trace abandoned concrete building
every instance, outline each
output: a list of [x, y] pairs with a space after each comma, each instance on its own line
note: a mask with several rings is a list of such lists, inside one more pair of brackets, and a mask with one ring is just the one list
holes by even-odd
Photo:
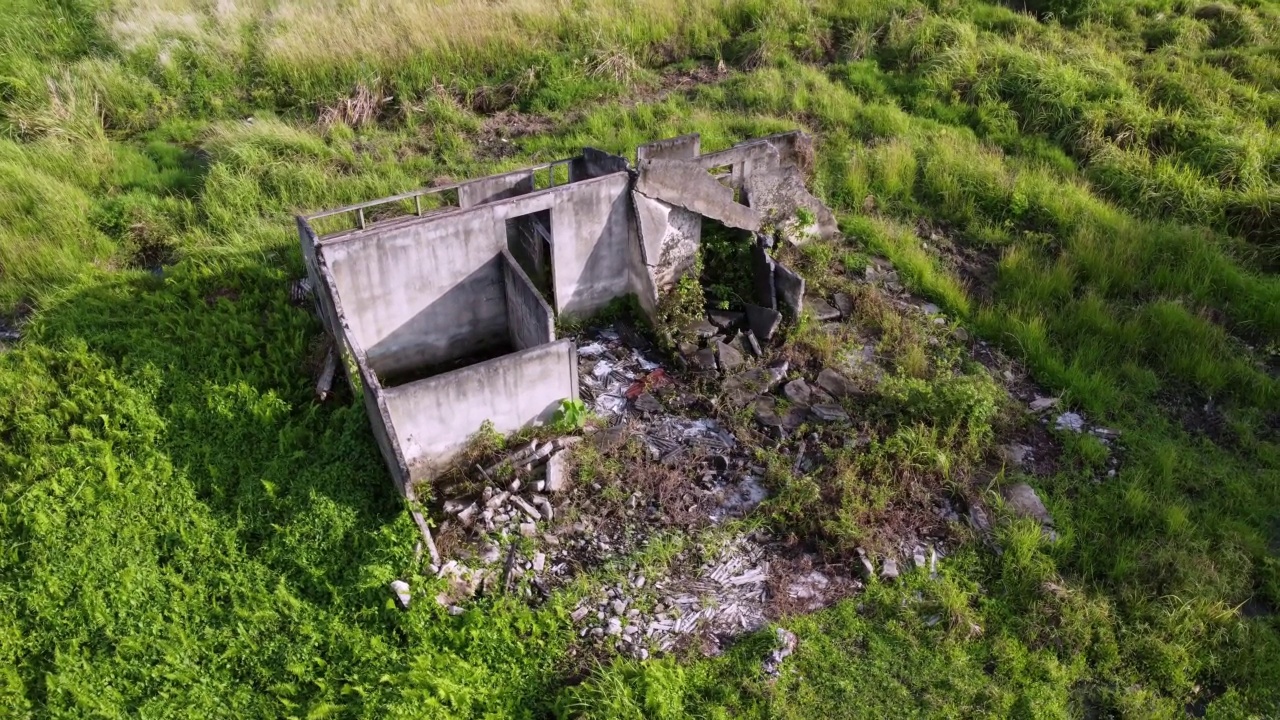
[[[798, 131], [746, 141], [721, 151], [703, 154], [696, 133], [638, 147], [635, 166], [622, 157], [587, 147], [580, 156], [479, 179], [422, 190], [297, 217], [303, 255], [322, 321], [334, 341], [353, 387], [361, 388], [375, 435], [398, 489], [408, 494], [415, 482], [432, 477], [486, 421], [503, 434], [550, 418], [564, 400], [578, 397], [578, 365], [574, 341], [556, 336], [557, 316], [589, 317], [617, 298], [631, 295], [652, 318], [662, 296], [695, 266], [704, 218], [744, 231], [800, 242], [837, 233], [833, 213], [805, 189], [804, 172], [811, 158], [810, 140]], [[772, 261], [763, 256], [766, 272], [756, 291], [761, 313], [778, 312]], [[318, 235], [318, 221], [344, 219], [352, 227]], [[776, 270], [779, 286], [798, 278], [780, 265]]]

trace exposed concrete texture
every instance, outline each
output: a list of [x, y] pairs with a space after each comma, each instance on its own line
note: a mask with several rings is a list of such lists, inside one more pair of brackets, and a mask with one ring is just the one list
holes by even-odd
[[404, 455], [411, 481], [429, 477], [460, 450], [486, 420], [499, 432], [508, 434], [537, 421], [550, 421], [563, 399], [578, 397], [576, 346], [569, 340], [560, 340], [383, 391], [395, 438]]
[[460, 184], [458, 190], [459, 205], [462, 209], [534, 192], [533, 172], [529, 170], [521, 170], [505, 174], [488, 177]]
[[508, 333], [500, 252], [505, 245], [505, 226], [495, 220], [487, 205], [472, 211], [435, 216], [382, 233], [367, 234], [345, 242], [320, 247], [333, 273], [335, 291], [344, 301], [353, 338], [367, 353], [371, 366], [382, 378], [440, 364], [506, 344]]
[[806, 282], [803, 277], [780, 262], [774, 262], [774, 283], [777, 294], [778, 306], [787, 310], [791, 313], [791, 317], [798, 317], [803, 311]]
[[504, 250], [502, 254], [510, 344], [517, 351], [552, 342], [554, 338], [554, 313], [530, 280], [508, 252]]
[[697, 132], [649, 143], [637, 147], [637, 163], [650, 159], [686, 160], [698, 157], [700, 153], [700, 136]]
[[636, 190], [647, 196], [719, 221], [730, 227], [753, 231], [759, 230], [760, 217], [753, 209], [736, 202], [733, 189], [722, 184], [697, 164], [676, 160], [651, 159], [640, 162]]
[[586, 179], [591, 179], [615, 173], [629, 171], [629, 166], [625, 158], [590, 147], [585, 147], [582, 156], [573, 159], [570, 163], [570, 182], [576, 182]]
[[698, 214], [646, 196], [638, 192], [632, 192], [633, 199], [646, 269], [658, 294], [671, 287], [694, 266], [700, 245], [701, 231], [701, 218]]

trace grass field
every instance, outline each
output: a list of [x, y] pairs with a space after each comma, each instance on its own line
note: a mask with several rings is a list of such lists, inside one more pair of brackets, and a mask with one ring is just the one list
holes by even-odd
[[[20, 326], [23, 339], [0, 351], [0, 717], [1175, 717], [1280, 717], [1280, 106], [1280, 5], [1267, 0], [1027, 0], [1025, 9], [971, 0], [561, 0], [217, 0], [4, 0], [0, 25], [0, 326]], [[456, 618], [428, 601], [398, 612], [385, 587], [412, 567], [417, 530], [396, 498], [359, 402], [312, 402], [318, 321], [288, 301], [289, 282], [303, 273], [291, 214], [568, 156], [585, 144], [628, 155], [647, 140], [698, 130], [706, 150], [799, 125], [816, 136], [813, 189], [835, 209], [847, 240], [805, 251], [815, 269], [887, 255], [910, 288], [1025, 364], [1036, 381], [1095, 422], [1119, 430], [1124, 460], [1116, 477], [1104, 477], [1106, 449], [1068, 436], [1058, 473], [1037, 483], [1063, 537], [1052, 544], [1026, 523], [999, 524], [1000, 555], [975, 540], [947, 559], [939, 583], [914, 574], [818, 613], [786, 620], [801, 644], [776, 683], [759, 672], [773, 634], [751, 636], [718, 658], [605, 659], [595, 668], [568, 668], [568, 597], [532, 609], [514, 600], [486, 600]], [[949, 477], [972, 464], [999, 422], [981, 384], [905, 350], [890, 398], [915, 445], [885, 446], [883, 463], [914, 462], [913, 447], [931, 453], [918, 472]], [[805, 503], [803, 478], [782, 478], [766, 522], [809, 522], [833, 551], [864, 535], [855, 486], [838, 509]], [[921, 224], [945, 229], [949, 248], [921, 236]], [[954, 622], [925, 623], [940, 607]]]

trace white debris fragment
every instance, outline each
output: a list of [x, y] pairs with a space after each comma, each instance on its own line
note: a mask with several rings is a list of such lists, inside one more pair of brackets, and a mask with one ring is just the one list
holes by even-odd
[[408, 583], [402, 580], [395, 580], [390, 583], [390, 587], [394, 594], [397, 603], [402, 610], [406, 610], [410, 607], [411, 597], [410, 587]]
[[778, 645], [769, 655], [764, 664], [764, 672], [771, 677], [777, 677], [780, 671], [781, 663], [794, 652], [797, 645], [797, 638], [794, 633], [782, 628], [777, 628], [776, 634]]
[[536, 572], [541, 573], [545, 567], [546, 559], [545, 553], [539, 552], [534, 554], [532, 562], [532, 569]]
[[1079, 414], [1072, 412], [1067, 412], [1058, 416], [1056, 420], [1056, 426], [1058, 430], [1070, 431], [1078, 433], [1082, 432], [1084, 428], [1084, 420]]
[[586, 345], [579, 346], [577, 350], [579, 357], [584, 357], [589, 358], [596, 357], [602, 354], [606, 349], [604, 345], [598, 342], [593, 342]]
[[1037, 396], [1029, 405], [1031, 412], [1040, 412], [1056, 406], [1061, 400], [1055, 397], [1043, 397]]

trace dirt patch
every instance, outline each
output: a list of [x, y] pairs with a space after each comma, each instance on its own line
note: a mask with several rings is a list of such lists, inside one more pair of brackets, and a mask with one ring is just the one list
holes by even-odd
[[955, 232], [944, 224], [925, 218], [917, 220], [916, 231], [927, 249], [933, 250], [942, 260], [948, 269], [963, 280], [969, 294], [981, 304], [987, 304], [993, 299], [995, 284], [998, 277], [999, 249], [990, 247], [975, 247], [967, 243], [954, 241]]

